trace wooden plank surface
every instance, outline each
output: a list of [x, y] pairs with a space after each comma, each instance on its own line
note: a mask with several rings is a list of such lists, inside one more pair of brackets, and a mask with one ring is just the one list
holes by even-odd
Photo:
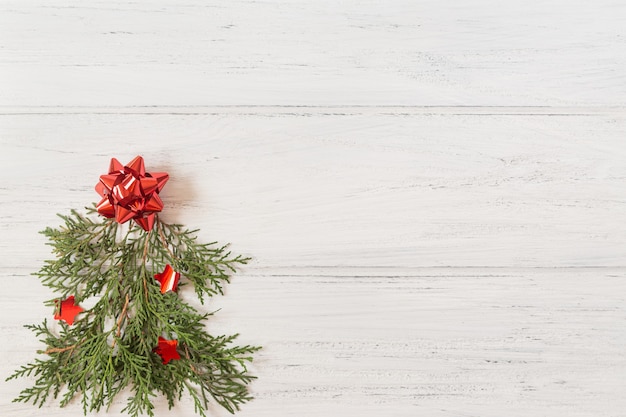
[[[39, 321], [50, 313], [41, 303], [51, 295], [30, 274], [51, 254], [38, 230], [59, 223], [56, 214], [91, 204], [96, 198], [93, 186], [113, 155], [124, 161], [142, 153], [150, 170], [170, 171], [171, 179], [162, 194], [166, 205], [162, 218], [199, 228], [201, 239], [233, 243], [233, 249], [255, 258], [209, 308], [221, 309], [209, 325], [213, 333], [241, 332], [242, 341], [265, 345], [252, 369], [260, 378], [251, 387], [256, 398], [238, 416], [569, 416], [626, 417], [626, 175], [624, 135], [626, 128], [626, 5], [613, 1], [494, 2], [393, 1], [389, 2], [211, 1], [96, 2], [23, 0], [0, 2], [0, 249], [3, 254], [0, 328], [3, 332], [1, 376], [32, 358], [40, 344], [20, 325]], [[0, 416], [80, 416], [80, 406], [58, 409], [53, 402], [40, 410], [9, 402], [28, 381], [0, 384]], [[157, 415], [192, 416], [193, 405], [187, 400], [171, 411], [157, 399]], [[106, 415], [119, 416], [120, 404]]]
[[3, 0], [0, 4], [0, 73], [4, 79], [0, 105], [48, 106], [141, 105], [215, 105], [219, 104], [306, 105], [382, 104], [387, 105], [626, 105], [626, 3], [613, 0], [536, 0], [520, 1], [474, 0], [467, 2], [433, 0], [407, 1], [314, 1], [199, 1], [159, 0], [153, 1]]
[[33, 240], [44, 243], [35, 231], [56, 220], [55, 213], [91, 204], [98, 197], [92, 188], [111, 154], [127, 161], [140, 152], [153, 168], [170, 172], [173, 177], [162, 195], [169, 205], [162, 217], [201, 228], [209, 240], [231, 241], [265, 266], [551, 266], [626, 266], [626, 218], [624, 189], [626, 149], [623, 145], [626, 120], [623, 114], [596, 115], [532, 114], [475, 114], [473, 109], [458, 111], [430, 109], [431, 114], [393, 109], [345, 110], [345, 115], [329, 109], [278, 109], [255, 113], [254, 109], [207, 110], [199, 114], [21, 114], [0, 116], [0, 127], [5, 134], [0, 172], [4, 179], [3, 211], [14, 220], [3, 225], [11, 238], [3, 243], [8, 265], [21, 266], [32, 262], [22, 254], [25, 246], [40, 260], [49, 254], [47, 246], [30, 247]]
[[[243, 408], [241, 416], [301, 415], [306, 416], [346, 415], [449, 416], [530, 416], [618, 416], [625, 409], [626, 357], [624, 350], [626, 325], [624, 268], [296, 268], [265, 268], [254, 265], [236, 279], [225, 296], [209, 306], [222, 309], [209, 326], [215, 333], [241, 331], [243, 341], [265, 345], [254, 367], [260, 378], [252, 387], [256, 400]], [[12, 368], [30, 359], [38, 345], [29, 334], [12, 324], [2, 324], [14, 342], [6, 350], [3, 368]], [[39, 304], [40, 291], [17, 298], [2, 297], [2, 305], [9, 311], [20, 311], [20, 318], [37, 322], [46, 312]], [[15, 269], [8, 288], [17, 292], [27, 283], [35, 288], [36, 280]], [[2, 415], [41, 415], [33, 410], [3, 402]], [[47, 406], [47, 416], [81, 415], [79, 405], [63, 410]], [[170, 414], [182, 416], [193, 413], [193, 404], [185, 400]], [[1, 387], [4, 399], [27, 381], [21, 381]], [[157, 400], [160, 409], [165, 413], [165, 403]], [[214, 415], [228, 415], [217, 410]]]

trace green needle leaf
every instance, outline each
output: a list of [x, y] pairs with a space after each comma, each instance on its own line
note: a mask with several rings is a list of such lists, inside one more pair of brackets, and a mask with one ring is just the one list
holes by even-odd
[[[56, 331], [45, 319], [40, 325], [26, 325], [46, 347], [38, 352], [47, 355], [19, 368], [6, 381], [22, 377], [34, 379], [34, 385], [22, 391], [14, 401], [34, 404], [40, 407], [51, 398], [58, 399], [61, 407], [79, 397], [85, 415], [110, 406], [117, 395], [129, 387], [131, 394], [123, 411], [131, 416], [154, 415], [153, 396], [160, 394], [166, 396], [170, 409], [186, 392], [193, 400], [196, 413], [203, 417], [210, 402], [214, 401], [232, 413], [239, 409], [240, 405], [252, 399], [246, 387], [255, 377], [248, 373], [247, 365], [260, 347], [234, 345], [237, 336], [209, 335], [205, 327], [206, 320], [214, 313], [200, 313], [174, 292], [162, 294], [154, 275], [169, 264], [182, 275], [181, 285], [192, 284], [200, 301], [223, 292], [223, 287], [240, 265], [246, 264], [250, 258], [232, 255], [224, 245], [198, 243], [195, 233], [178, 225], [163, 223], [157, 218], [154, 228], [148, 232], [135, 225], [121, 225], [110, 219], [93, 220], [73, 210], [69, 216], [61, 216], [63, 226], [43, 230], [57, 259], [46, 261], [36, 274], [43, 284], [58, 293], [60, 300], [74, 294], [76, 305], [92, 297], [99, 299], [94, 306], [80, 314], [72, 326], [60, 321]], [[180, 358], [163, 365], [161, 359], [154, 351], [160, 336], [178, 341], [177, 347]], [[95, 214], [94, 208], [87, 208], [89, 214]], [[54, 299], [46, 303], [54, 307]]]

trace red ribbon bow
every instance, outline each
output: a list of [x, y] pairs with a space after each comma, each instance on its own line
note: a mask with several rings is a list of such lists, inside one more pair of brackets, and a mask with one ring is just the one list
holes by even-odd
[[144, 230], [149, 231], [153, 228], [156, 212], [160, 212], [163, 208], [163, 203], [158, 194], [170, 177], [166, 172], [146, 173], [142, 156], [137, 156], [124, 167], [115, 157], [111, 159], [108, 175], [100, 175], [100, 180], [95, 187], [96, 191], [101, 195], [102, 199], [97, 205], [97, 209], [100, 214], [108, 218], [115, 218], [117, 222], [124, 223], [133, 218]]

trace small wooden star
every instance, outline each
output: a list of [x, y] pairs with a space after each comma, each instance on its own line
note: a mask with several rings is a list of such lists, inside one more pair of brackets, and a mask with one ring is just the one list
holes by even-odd
[[156, 274], [154, 276], [155, 279], [160, 282], [161, 286], [161, 293], [163, 294], [168, 291], [172, 291], [176, 292], [178, 283], [180, 279], [180, 273], [173, 270], [173, 269], [168, 263], [162, 273]]
[[[73, 295], [60, 302], [60, 305], [55, 313], [54, 318], [58, 320], [64, 320], [68, 325], [72, 325], [75, 321], [75, 317], [84, 310], [83, 308], [78, 305], [75, 305], [75, 298]], [[59, 300], [56, 300], [57, 305], [59, 304]]]
[[172, 360], [179, 360], [180, 356], [177, 351], [177, 340], [168, 340], [160, 336], [159, 335], [158, 345], [153, 351], [158, 354], [162, 358], [162, 362], [164, 365], [168, 363]]

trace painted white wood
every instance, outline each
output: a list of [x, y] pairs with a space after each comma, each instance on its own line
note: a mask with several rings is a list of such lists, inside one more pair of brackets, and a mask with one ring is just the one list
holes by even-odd
[[0, 3], [0, 73], [4, 81], [0, 97], [0, 105], [50, 106], [272, 104], [499, 105], [626, 105], [626, 3], [618, 0], [534, 0], [518, 1], [476, 0], [460, 2], [452, 0], [334, 1], [330, 0], [206, 1], [152, 0], [148, 1], [4, 0]]
[[[28, 275], [50, 254], [37, 230], [58, 223], [54, 214], [91, 203], [96, 195], [91, 187], [112, 154], [125, 160], [144, 149], [149, 169], [170, 171], [172, 178], [162, 194], [166, 204], [163, 218], [201, 228], [204, 240], [232, 241], [236, 251], [252, 254], [256, 259], [212, 307], [224, 307], [210, 326], [217, 332], [241, 331], [244, 341], [266, 345], [254, 367], [261, 379], [252, 386], [258, 399], [246, 407], [241, 415], [374, 415], [387, 412], [391, 415], [619, 415], [624, 405], [622, 393], [626, 376], [626, 325], [624, 252], [623, 133], [625, 121], [620, 115], [533, 115], [373, 112], [328, 115], [326, 110], [287, 115], [283, 109], [256, 113], [212, 110], [203, 114], [18, 114], [0, 116], [4, 135], [0, 167], [3, 180], [3, 278], [8, 288], [0, 297], [4, 312], [2, 327], [10, 341], [1, 370], [7, 372], [32, 357], [39, 344], [19, 324], [38, 321], [48, 313], [40, 302], [52, 296]], [[22, 415], [30, 409], [7, 402], [25, 382], [1, 385], [2, 415]], [[189, 415], [190, 403], [177, 408], [172, 415]], [[64, 412], [51, 405], [45, 413], [61, 416]]]
[[[626, 382], [626, 311], [625, 302], [626, 285], [623, 268], [315, 268], [282, 268], [253, 266], [235, 279], [226, 296], [212, 303], [210, 308], [221, 308], [210, 325], [212, 331], [222, 333], [242, 332], [242, 341], [265, 344], [253, 368], [261, 378], [252, 385], [256, 399], [241, 410], [240, 416], [302, 415], [307, 416], [346, 415], [520, 416], [620, 416], [626, 405], [623, 389]], [[32, 351], [40, 347], [26, 332], [5, 321], [2, 327], [13, 342], [4, 354], [3, 369], [15, 367], [32, 357]], [[2, 295], [2, 307], [20, 312], [20, 319], [36, 321], [46, 312], [38, 303], [41, 292], [34, 291], [16, 299]], [[5, 399], [26, 381], [2, 385], [2, 415], [41, 415], [25, 406], [8, 404]], [[17, 293], [27, 284], [36, 289], [37, 281], [18, 269], [7, 287]], [[166, 414], [163, 402], [158, 415], [189, 416], [194, 409], [187, 400]], [[79, 406], [63, 410], [50, 406], [44, 411], [51, 416], [80, 416]], [[228, 415], [216, 410], [215, 415]]]
[[395, 109], [364, 110], [320, 109], [266, 109], [256, 114], [254, 109], [227, 109], [223, 115], [218, 107], [199, 114], [21, 114], [0, 116], [0, 128], [5, 134], [0, 174], [4, 179], [5, 215], [14, 220], [4, 225], [11, 238], [4, 243], [5, 266], [24, 266], [32, 261], [22, 253], [27, 246], [37, 260], [45, 259], [49, 251], [35, 231], [57, 221], [55, 213], [86, 206], [98, 199], [93, 187], [112, 155], [126, 162], [141, 152], [153, 171], [168, 170], [172, 177], [162, 194], [167, 206], [163, 218], [201, 228], [207, 239], [233, 242], [239, 250], [253, 254], [260, 265], [384, 266], [626, 266], [626, 202], [623, 184], [626, 177], [625, 115], [506, 114], [476, 115], [466, 108], [463, 114], [430, 108], [432, 115]]
[[[626, 358], [626, 153], [625, 4], [608, 1], [447, 2], [443, 1], [338, 2], [272, 1], [199, 1], [101, 2], [0, 0], [0, 272], [0, 329], [2, 333], [0, 377], [33, 358], [40, 345], [21, 324], [37, 322], [51, 313], [41, 303], [52, 296], [31, 274], [51, 254], [38, 230], [59, 223], [56, 214], [91, 204], [96, 198], [93, 186], [113, 155], [124, 161], [142, 153], [149, 170], [170, 172], [172, 178], [162, 193], [166, 206], [162, 218], [199, 228], [204, 241], [232, 242], [232, 249], [255, 257], [221, 297], [202, 308], [221, 309], [209, 326], [216, 333], [241, 332], [241, 342], [265, 345], [252, 369], [260, 377], [251, 387], [256, 398], [237, 415], [246, 416], [625, 416]], [[82, 416], [78, 405], [59, 410], [53, 402], [42, 410], [9, 402], [28, 381], [0, 384], [0, 416]], [[157, 415], [190, 416], [194, 408], [186, 399], [171, 411], [157, 399]], [[119, 416], [118, 405], [100, 416]]]

